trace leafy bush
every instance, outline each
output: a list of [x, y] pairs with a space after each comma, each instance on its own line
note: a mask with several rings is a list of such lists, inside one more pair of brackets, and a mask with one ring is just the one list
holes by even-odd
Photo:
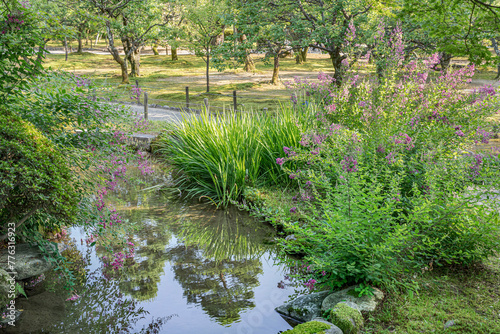
[[166, 158], [182, 173], [179, 179], [178, 186], [193, 197], [206, 197], [219, 204], [225, 206], [232, 200], [237, 200], [246, 186], [251, 186], [264, 183], [287, 183], [288, 178], [275, 163], [277, 158], [283, 155], [282, 147], [296, 145], [300, 138], [300, 130], [296, 123], [303, 123], [307, 117], [308, 111], [295, 112], [291, 107], [286, 107], [274, 117], [247, 112], [236, 115], [211, 115], [204, 113], [198, 117], [185, 118], [170, 135], [162, 138], [159, 151]]
[[454, 264], [468, 265], [479, 261], [500, 250], [498, 190], [500, 186], [500, 171], [497, 157], [466, 153], [476, 142], [488, 142], [491, 135], [487, 130], [489, 126], [486, 120], [498, 110], [496, 92], [488, 87], [469, 93], [460, 90], [473, 74], [473, 66], [431, 78], [429, 71], [431, 59], [420, 63], [412, 60], [399, 71], [388, 71], [380, 81], [363, 80], [353, 75], [336, 89], [331, 78], [321, 73], [319, 82], [296, 81], [291, 87], [305, 90], [304, 96], [323, 106], [317, 117], [316, 127], [303, 135], [299, 146], [283, 148], [288, 157], [278, 161], [291, 178], [297, 181], [300, 187], [295, 199], [297, 204], [290, 212], [303, 220], [286, 226], [297, 239], [283, 242], [286, 250], [304, 255], [309, 269], [302, 273], [312, 282], [336, 286], [356, 282], [386, 284], [399, 281], [404, 275], [437, 265]]
[[44, 43], [43, 38], [39, 29], [35, 29], [37, 17], [28, 7], [28, 5], [19, 3], [16, 1], [4, 1], [0, 13], [0, 83], [0, 104], [4, 104], [6, 101], [11, 100], [23, 90], [28, 87], [30, 79], [44, 71], [41, 62], [45, 50], [43, 48]]
[[61, 154], [48, 139], [32, 126], [4, 108], [0, 106], [0, 113], [2, 120], [0, 124], [0, 221], [4, 222], [2, 228], [3, 240], [6, 236], [8, 223], [13, 223], [18, 227], [36, 213], [43, 212], [57, 218], [58, 224], [71, 223], [80, 197], [73, 178], [72, 173]]

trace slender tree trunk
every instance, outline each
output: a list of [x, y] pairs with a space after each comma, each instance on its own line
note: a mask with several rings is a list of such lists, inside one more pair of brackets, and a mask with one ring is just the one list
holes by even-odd
[[[491, 38], [491, 40], [492, 46], [498, 58], [499, 56], [500, 58], [500, 50], [497, 39], [495, 38]], [[495, 80], [499, 79], [500, 77], [500, 60], [497, 64], [497, 74], [495, 78]]]
[[303, 59], [301, 49], [300, 47], [296, 48], [294, 50], [296, 62], [296, 64], [301, 64], [303, 63]]
[[114, 36], [111, 29], [111, 23], [108, 21], [106, 21], [107, 34], [108, 42], [108, 50], [111, 54], [116, 62], [120, 65], [122, 76], [122, 84], [129, 84], [128, 70], [127, 61], [127, 57], [125, 56], [123, 60], [120, 56], [118, 49], [115, 47], [114, 42]]
[[302, 56], [302, 60], [304, 63], [307, 62], [307, 56], [309, 47], [307, 46], [303, 48], [302, 48], [300, 52], [301, 52]]
[[207, 52], [206, 70], [206, 91], [208, 94], [209, 90], [209, 73], [210, 55], [210, 51]]
[[65, 35], [64, 40], [65, 56], [65, 61], [69, 60], [68, 59], [68, 51], [67, 38]]
[[155, 56], [156, 54], [156, 56], [159, 55], [158, 48], [158, 44], [155, 42], [152, 46], [152, 50]]
[[80, 54], [83, 52], [82, 37], [80, 33], [78, 36], [78, 46], [77, 53]]
[[172, 47], [171, 50], [171, 57], [172, 61], [177, 61], [178, 59], [177, 52], [177, 48]]
[[271, 84], [276, 85], [280, 84], [279, 83], [279, 51], [274, 57], [274, 62], [273, 73], [272, 77]]
[[169, 56], [168, 55], [168, 45], [166, 45], [165, 48], [165, 55]]

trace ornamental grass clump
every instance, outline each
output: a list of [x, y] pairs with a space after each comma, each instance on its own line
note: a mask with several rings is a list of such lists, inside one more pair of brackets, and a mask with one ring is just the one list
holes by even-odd
[[173, 131], [170, 135], [162, 138], [159, 151], [180, 172], [177, 185], [189, 197], [209, 199], [218, 205], [227, 206], [231, 200], [238, 200], [245, 187], [266, 184], [286, 184], [291, 181], [276, 163], [276, 159], [283, 155], [282, 150], [283, 146], [293, 146], [298, 144], [301, 131], [297, 124], [304, 124], [310, 109], [296, 110], [291, 107], [284, 106], [280, 112], [273, 116], [269, 116], [251, 112], [244, 112], [237, 115], [211, 115], [205, 112], [198, 117], [186, 117]]
[[408, 284], [408, 277], [426, 268], [442, 265], [469, 265], [480, 261], [500, 250], [500, 228], [498, 191], [500, 187], [499, 155], [474, 154], [469, 151], [476, 143], [487, 143], [491, 137], [488, 119], [499, 110], [498, 94], [488, 87], [468, 93], [463, 90], [474, 74], [474, 66], [435, 75], [429, 73], [436, 56], [422, 61], [414, 60], [404, 63], [400, 53], [394, 52], [400, 59], [391, 63], [398, 65], [386, 70], [383, 77], [361, 79], [351, 73], [339, 88], [334, 85], [334, 79], [321, 73], [318, 82], [297, 81], [288, 85], [292, 88], [306, 91], [303, 95], [320, 106], [315, 127], [304, 133], [298, 146], [284, 148], [285, 157], [277, 162], [298, 184], [292, 217], [301, 217], [301, 221], [289, 222], [287, 228], [297, 238], [282, 243], [287, 251], [303, 254], [311, 270], [302, 274], [308, 282], [314, 278], [316, 285], [342, 286], [347, 283]]

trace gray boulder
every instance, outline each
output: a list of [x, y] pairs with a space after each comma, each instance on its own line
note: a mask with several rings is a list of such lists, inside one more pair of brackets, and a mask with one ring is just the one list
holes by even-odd
[[8, 301], [8, 297], [11, 284], [10, 275], [4, 270], [0, 268], [0, 312], [1, 312]]
[[326, 319], [320, 318], [315, 318], [311, 321], [315, 321], [323, 323], [330, 326], [330, 329], [326, 330], [325, 329], [325, 334], [344, 334], [342, 330], [338, 327], [332, 323], [325, 320]]
[[326, 311], [332, 309], [340, 302], [349, 302], [353, 303], [357, 305], [357, 307], [353, 307], [351, 304], [347, 304], [351, 307], [355, 308], [360, 311], [370, 312], [375, 310], [379, 303], [383, 300], [384, 296], [383, 292], [378, 289], [374, 288], [373, 294], [372, 296], [364, 295], [361, 297], [356, 297], [355, 291], [353, 291], [356, 286], [353, 286], [337, 292], [332, 293], [325, 298], [322, 303], [321, 311]]
[[[38, 276], [52, 268], [52, 265], [49, 261], [45, 260], [38, 247], [27, 244], [17, 244], [15, 250], [15, 254], [10, 256], [10, 264], [9, 261], [7, 249], [2, 250], [0, 254], [0, 268], [6, 269], [10, 272], [14, 272], [14, 278], [17, 280], [23, 280], [34, 276]], [[13, 270], [10, 270], [9, 265], [13, 265]]]
[[324, 292], [319, 292], [301, 296], [288, 303], [278, 306], [275, 310], [279, 313], [299, 321], [300, 322], [306, 322], [311, 320], [314, 318], [321, 316], [321, 308], [323, 299], [331, 292], [329, 291], [322, 291]]

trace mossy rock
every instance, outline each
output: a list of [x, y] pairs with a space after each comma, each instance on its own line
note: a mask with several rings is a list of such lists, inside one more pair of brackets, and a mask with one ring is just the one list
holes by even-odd
[[317, 321], [311, 321], [299, 325], [292, 329], [286, 331], [282, 333], [285, 334], [321, 334], [326, 333], [326, 330], [330, 329], [330, 325]]
[[358, 334], [363, 326], [364, 325], [364, 321], [360, 311], [351, 307], [346, 304], [341, 302], [336, 305], [331, 311], [329, 315], [329, 319], [333, 324], [337, 326], [342, 330], [344, 334]]

